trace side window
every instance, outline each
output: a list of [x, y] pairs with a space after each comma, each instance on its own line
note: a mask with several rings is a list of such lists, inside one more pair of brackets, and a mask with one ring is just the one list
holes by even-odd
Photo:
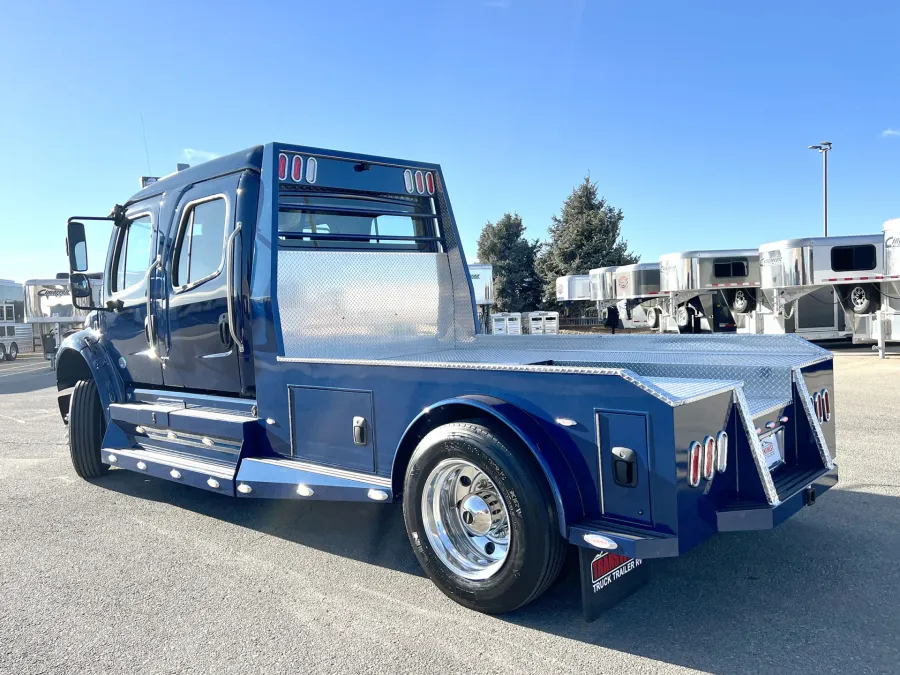
[[748, 262], [746, 258], [719, 258], [713, 260], [714, 269], [713, 273], [715, 278], [745, 277], [749, 275]]
[[113, 281], [112, 288], [114, 292], [123, 290], [132, 286], [143, 280], [149, 267], [152, 237], [152, 227], [150, 215], [145, 215], [134, 220], [119, 234], [118, 248], [115, 258], [115, 267], [113, 271]]
[[198, 203], [191, 207], [182, 218], [182, 223], [176, 244], [175, 255], [173, 263], [173, 286], [177, 288], [196, 283], [216, 275], [221, 269], [224, 252], [227, 207], [224, 199], [220, 197]]
[[868, 271], [875, 269], [877, 261], [876, 249], [874, 245], [859, 245], [855, 246], [841, 246], [832, 248], [831, 253], [831, 267], [834, 272]]
[[6, 321], [14, 321], [14, 305], [6, 305], [4, 313]]

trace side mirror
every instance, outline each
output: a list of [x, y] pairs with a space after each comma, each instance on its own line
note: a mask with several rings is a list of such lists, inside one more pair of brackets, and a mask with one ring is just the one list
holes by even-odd
[[85, 274], [76, 272], [70, 275], [69, 283], [73, 306], [79, 309], [89, 310], [98, 308], [93, 299], [92, 289], [89, 278]]
[[70, 272], [86, 272], [88, 268], [88, 259], [84, 224], [77, 221], [69, 221], [67, 224], [67, 251], [69, 259]]

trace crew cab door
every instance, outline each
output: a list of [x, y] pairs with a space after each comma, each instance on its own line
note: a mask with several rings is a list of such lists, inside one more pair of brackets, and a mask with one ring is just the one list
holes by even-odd
[[112, 311], [100, 312], [102, 332], [117, 368], [125, 383], [143, 386], [160, 386], [163, 382], [162, 367], [158, 352], [158, 300], [155, 291], [160, 271], [156, 263], [158, 247], [159, 196], [132, 205], [126, 212], [127, 220], [125, 225], [114, 228], [105, 273], [105, 298]]
[[[236, 199], [239, 175], [231, 175], [199, 183], [181, 194], [170, 226], [165, 260], [166, 274], [166, 342], [164, 378], [166, 386], [209, 391], [221, 394], [239, 394], [241, 390], [241, 361], [243, 357], [233, 339], [229, 324], [228, 279], [226, 268], [226, 248], [235, 225]], [[240, 289], [240, 281], [233, 276], [234, 284]], [[234, 312], [240, 313], [239, 303], [235, 303]]]

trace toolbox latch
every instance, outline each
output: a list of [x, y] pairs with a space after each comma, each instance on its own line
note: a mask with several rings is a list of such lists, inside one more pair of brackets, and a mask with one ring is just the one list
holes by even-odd
[[622, 447], [613, 447], [611, 450], [613, 457], [614, 481], [619, 485], [626, 487], [637, 487], [637, 455], [633, 449]]

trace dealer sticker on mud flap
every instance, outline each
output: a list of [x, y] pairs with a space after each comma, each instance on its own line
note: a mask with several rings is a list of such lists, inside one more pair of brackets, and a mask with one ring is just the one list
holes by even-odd
[[646, 583], [648, 567], [643, 560], [630, 558], [623, 555], [607, 551], [599, 552], [593, 549], [580, 548], [580, 557], [582, 597], [585, 620], [594, 621], [600, 613], [616, 604]]

